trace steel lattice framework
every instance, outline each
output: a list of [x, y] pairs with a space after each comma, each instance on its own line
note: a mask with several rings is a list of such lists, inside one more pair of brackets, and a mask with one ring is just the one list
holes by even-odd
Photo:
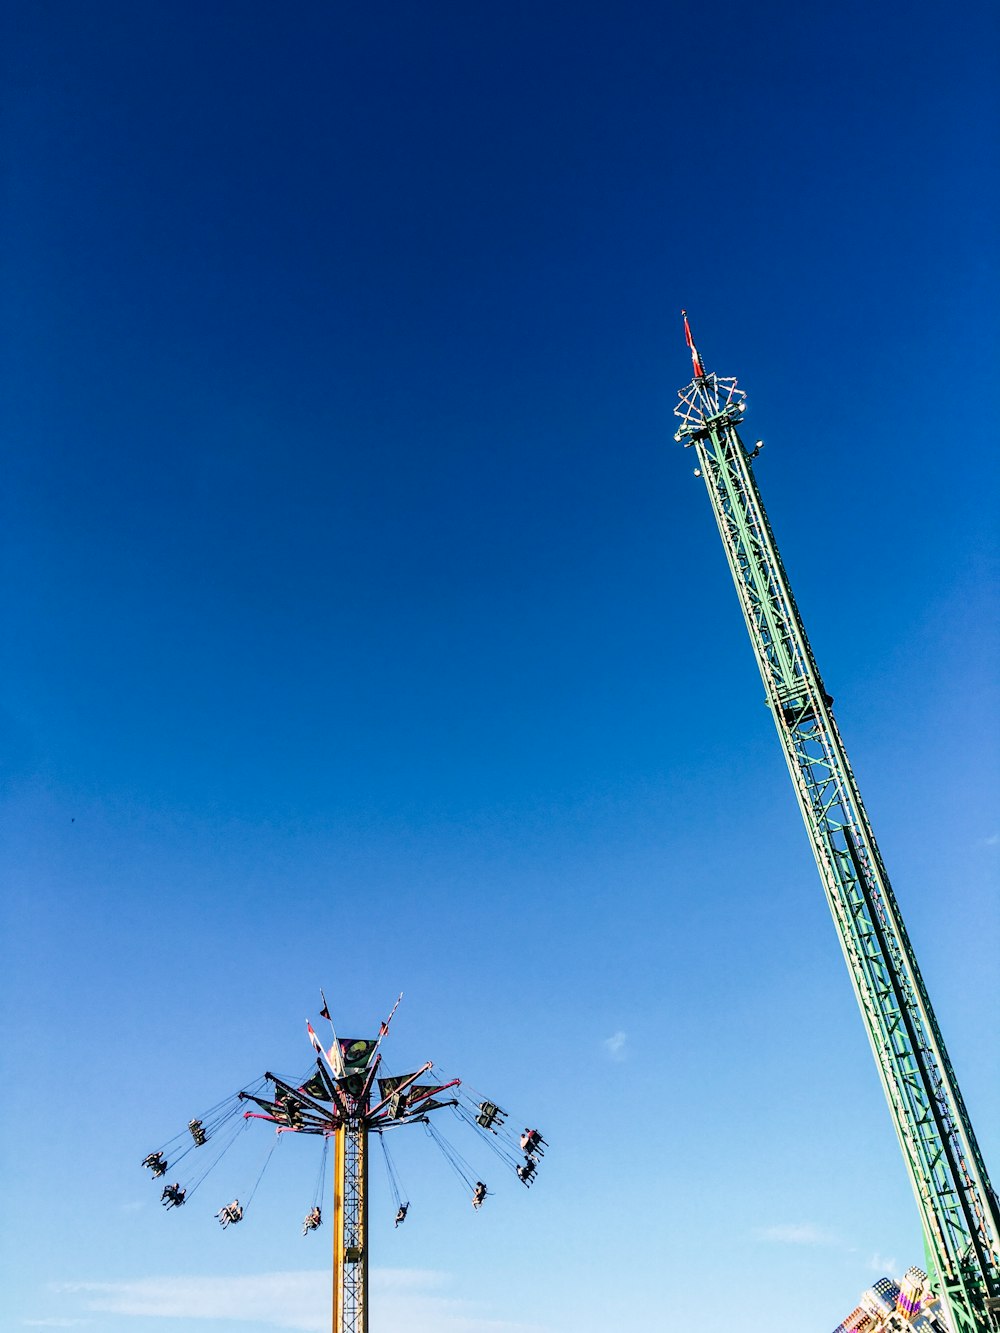
[[1000, 1211], [843, 743], [751, 470], [758, 449], [747, 450], [736, 430], [744, 415], [745, 397], [736, 380], [705, 373], [685, 316], [685, 331], [695, 370], [693, 381], [679, 392], [677, 440], [696, 451], [782, 747], [918, 1203], [928, 1254], [955, 1333], [977, 1333], [1000, 1328]]
[[333, 1333], [368, 1333], [367, 1270], [368, 1184], [367, 1124], [362, 1116], [350, 1120], [335, 1131], [335, 1157], [333, 1246], [334, 1258], [332, 1320]]

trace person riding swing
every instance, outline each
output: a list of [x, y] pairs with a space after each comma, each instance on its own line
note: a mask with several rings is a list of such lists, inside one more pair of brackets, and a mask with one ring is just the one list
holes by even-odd
[[230, 1225], [235, 1224], [242, 1220], [243, 1216], [243, 1209], [238, 1199], [234, 1199], [231, 1203], [223, 1207], [216, 1215], [217, 1218], [224, 1229]]
[[168, 1164], [164, 1159], [161, 1151], [157, 1151], [147, 1155], [142, 1164], [142, 1166], [151, 1170], [153, 1179], [157, 1178], [165, 1174], [168, 1168]]

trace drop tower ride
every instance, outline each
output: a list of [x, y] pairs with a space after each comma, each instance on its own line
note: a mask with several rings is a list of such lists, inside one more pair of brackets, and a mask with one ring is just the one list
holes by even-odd
[[694, 378], [679, 394], [677, 442], [694, 449], [721, 537], [783, 751], [918, 1204], [932, 1279], [955, 1333], [984, 1333], [1000, 1329], [1000, 1210], [854, 776], [771, 529], [751, 467], [760, 447], [748, 451], [737, 430], [744, 417], [745, 395], [734, 379], [706, 373], [684, 314], [684, 329], [693, 364]]

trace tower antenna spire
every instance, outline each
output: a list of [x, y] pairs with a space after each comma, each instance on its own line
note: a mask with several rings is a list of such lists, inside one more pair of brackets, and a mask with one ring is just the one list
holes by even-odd
[[686, 310], [682, 310], [686, 343], [691, 352], [694, 373], [695, 379], [703, 379], [705, 376], [705, 371], [699, 354], [694, 343], [688, 319]]

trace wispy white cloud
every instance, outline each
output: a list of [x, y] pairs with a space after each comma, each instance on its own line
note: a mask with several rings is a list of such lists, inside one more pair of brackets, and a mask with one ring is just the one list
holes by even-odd
[[881, 1276], [899, 1277], [901, 1270], [897, 1268], [897, 1262], [895, 1257], [885, 1258], [877, 1252], [872, 1255], [867, 1264], [868, 1270]]
[[794, 1224], [780, 1224], [755, 1229], [756, 1239], [785, 1244], [815, 1246], [833, 1246], [839, 1244], [837, 1238], [817, 1225], [810, 1223], [798, 1223]]
[[982, 839], [982, 845], [990, 847], [1000, 845], [1000, 833], [994, 833], [994, 834], [987, 836]]
[[[71, 1282], [55, 1284], [58, 1292], [81, 1297], [86, 1310], [114, 1316], [178, 1319], [224, 1320], [315, 1333], [325, 1333], [329, 1326], [329, 1274], [324, 1270], [280, 1272], [231, 1277], [160, 1277], [117, 1282]], [[373, 1324], [382, 1327], [406, 1327], [409, 1333], [544, 1333], [536, 1326], [493, 1319], [469, 1302], [446, 1294], [450, 1280], [446, 1274], [424, 1270], [390, 1269], [372, 1271], [370, 1298]]]
[[609, 1057], [616, 1062], [624, 1061], [627, 1056], [627, 1035], [623, 1030], [618, 1030], [610, 1037], [604, 1040], [602, 1044]]
[[73, 1328], [91, 1324], [93, 1322], [88, 1318], [73, 1318], [54, 1317], [50, 1318], [22, 1319], [21, 1325], [31, 1327], [58, 1328]]

